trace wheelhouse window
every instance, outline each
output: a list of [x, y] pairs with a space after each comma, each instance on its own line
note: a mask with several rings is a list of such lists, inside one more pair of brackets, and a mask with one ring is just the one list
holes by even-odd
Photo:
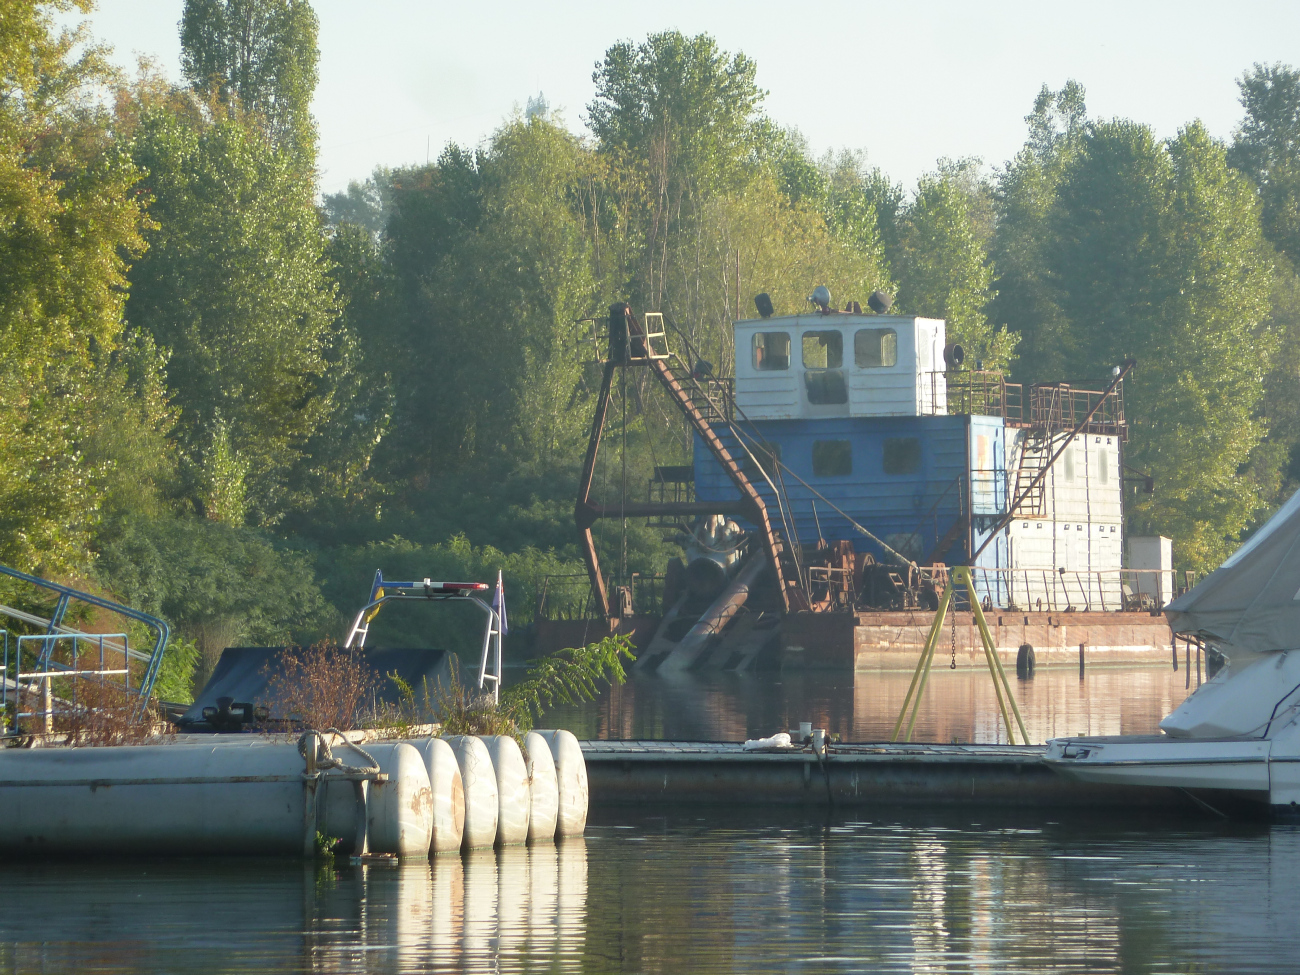
[[807, 369], [840, 369], [843, 363], [843, 335], [837, 330], [831, 331], [811, 331], [803, 333], [802, 342], [803, 366]]
[[916, 474], [921, 468], [921, 449], [919, 439], [914, 437], [903, 438], [886, 438], [884, 442], [883, 457], [883, 467], [884, 473], [892, 475]]
[[855, 365], [859, 368], [876, 368], [891, 367], [897, 365], [897, 334], [894, 329], [882, 328], [864, 328], [856, 331], [854, 337], [854, 351]]
[[804, 368], [805, 391], [809, 403], [815, 405], [831, 405], [848, 403], [847, 386], [843, 372], [843, 335], [837, 330], [804, 332], [802, 336], [802, 361]]
[[753, 362], [755, 370], [762, 371], [787, 370], [790, 364], [790, 335], [786, 332], [756, 332], [753, 336]]
[[812, 448], [812, 465], [814, 475], [823, 477], [844, 476], [852, 474], [852, 454], [850, 441], [844, 440], [828, 440], [826, 441], [814, 441]]

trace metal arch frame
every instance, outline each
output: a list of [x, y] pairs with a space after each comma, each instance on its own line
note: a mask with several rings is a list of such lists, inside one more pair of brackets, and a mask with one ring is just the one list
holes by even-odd
[[[667, 353], [653, 349], [651, 341], [663, 332], [647, 332], [625, 301], [611, 305], [608, 320], [609, 348], [594, 412], [575, 507], [575, 522], [579, 532], [580, 549], [587, 569], [597, 609], [605, 620], [614, 619], [591, 528], [599, 517], [636, 516], [670, 512], [678, 514], [738, 513], [754, 522], [776, 580], [782, 611], [789, 612], [792, 603], [807, 600], [797, 579], [787, 580], [780, 557], [784, 549], [773, 527], [765, 503], [706, 419], [691, 404], [689, 394], [667, 363]], [[624, 503], [617, 506], [596, 505], [590, 501], [596, 465], [611, 398], [612, 382], [616, 369], [645, 364], [682, 413], [742, 496], [737, 503], [689, 503], [660, 505]], [[793, 547], [798, 541], [790, 540], [784, 544]]]
[[[486, 615], [486, 619], [477, 687], [482, 691], [490, 683], [494, 703], [499, 703], [502, 674], [502, 637], [500, 617], [491, 606], [474, 593], [481, 590], [463, 590], [456, 592], [434, 591], [436, 584], [429, 579], [409, 582], [393, 582], [383, 580], [381, 571], [377, 570], [371, 593], [370, 601], [359, 610], [349, 631], [343, 649], [363, 649], [370, 622], [382, 606], [391, 601], [458, 602], [475, 603]], [[390, 589], [401, 590], [418, 590], [415, 592], [385, 592]]]
[[[33, 617], [27, 620], [27, 614], [22, 615], [29, 623], [34, 621], [46, 623], [46, 635], [77, 635], [81, 632], [62, 625], [70, 602], [74, 599], [109, 611], [144, 624], [156, 634], [153, 650], [149, 655], [131, 649], [123, 642], [123, 653], [127, 659], [147, 660], [145, 673], [138, 688], [139, 702], [137, 714], [142, 714], [152, 693], [170, 636], [170, 625], [163, 619], [98, 596], [40, 578], [0, 564], [0, 575], [8, 576], [58, 594], [58, 600], [49, 621]], [[2, 607], [0, 614], [11, 615], [8, 607]]]

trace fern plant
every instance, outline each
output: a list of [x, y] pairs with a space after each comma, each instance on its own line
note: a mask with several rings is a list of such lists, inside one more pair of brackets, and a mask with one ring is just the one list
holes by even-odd
[[622, 684], [626, 679], [623, 661], [633, 659], [630, 635], [614, 635], [584, 647], [564, 649], [532, 662], [523, 680], [502, 691], [499, 703], [494, 702], [491, 695], [461, 683], [454, 661], [450, 687], [439, 683], [432, 694], [432, 703], [442, 724], [443, 735], [506, 735], [522, 738], [547, 709], [557, 703], [577, 704], [597, 697], [603, 683]]

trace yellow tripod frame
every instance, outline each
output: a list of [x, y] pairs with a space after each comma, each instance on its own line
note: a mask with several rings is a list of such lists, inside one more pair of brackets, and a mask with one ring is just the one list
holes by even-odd
[[1021, 715], [998, 655], [975, 589], [971, 569], [966, 566], [956, 566], [951, 570], [921, 656], [893, 732], [892, 741], [898, 741], [905, 719], [907, 724], [905, 741], [911, 741], [922, 695], [926, 686], [936, 650], [957, 586], [965, 587], [981, 638], [987, 664], [993, 683], [1003, 723], [1007, 729], [1009, 743], [1016, 743], [1008, 709], [1008, 704], [1018, 726], [1022, 743], [1029, 744], [1029, 738]]

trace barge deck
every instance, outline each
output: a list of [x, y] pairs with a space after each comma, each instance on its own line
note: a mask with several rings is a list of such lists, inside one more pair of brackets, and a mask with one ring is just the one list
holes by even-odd
[[992, 806], [1023, 809], [1187, 809], [1193, 802], [1179, 790], [1086, 784], [1060, 776], [1043, 762], [1044, 746], [910, 744], [898, 743], [835, 744], [822, 756], [809, 749], [749, 752], [734, 742], [612, 741], [583, 740], [592, 808], [647, 804], [831, 806], [856, 807], [909, 805], [946, 806]]

